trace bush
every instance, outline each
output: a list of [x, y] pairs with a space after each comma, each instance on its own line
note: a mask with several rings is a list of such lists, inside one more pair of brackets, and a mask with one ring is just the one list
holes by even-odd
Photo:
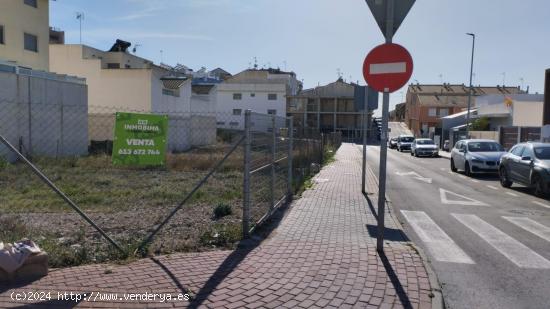
[[0, 157], [0, 170], [2, 170], [6, 168], [7, 168], [8, 164], [8, 163], [4, 158]]
[[221, 218], [232, 214], [232, 210], [230, 205], [224, 204], [218, 204], [214, 209], [214, 217], [215, 219], [219, 219]]

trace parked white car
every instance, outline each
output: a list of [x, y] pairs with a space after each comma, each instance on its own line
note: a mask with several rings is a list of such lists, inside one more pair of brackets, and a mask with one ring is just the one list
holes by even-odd
[[406, 150], [410, 150], [411, 148], [412, 142], [414, 141], [415, 137], [410, 135], [399, 135], [397, 141], [397, 150], [400, 152], [402, 152]]
[[439, 151], [438, 147], [434, 142], [433, 140], [426, 138], [418, 138], [413, 141], [413, 142], [411, 146], [411, 156], [419, 157], [420, 156], [428, 156], [435, 157], [439, 156]]
[[506, 153], [503, 147], [498, 143], [492, 140], [472, 139], [458, 141], [451, 152], [451, 169], [454, 173], [458, 170], [464, 170], [466, 175], [469, 176], [475, 173], [497, 173], [501, 157]]

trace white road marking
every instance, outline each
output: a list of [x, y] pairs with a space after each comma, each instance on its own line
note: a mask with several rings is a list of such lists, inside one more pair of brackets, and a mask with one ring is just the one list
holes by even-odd
[[504, 233], [498, 229], [474, 215], [468, 214], [452, 214], [457, 220], [466, 226], [515, 264], [520, 267], [525, 268], [529, 268], [550, 269], [550, 261], [549, 261], [540, 255], [518, 241]]
[[[474, 206], [491, 206], [486, 203], [467, 197], [447, 190], [440, 188], [440, 199], [443, 204], [457, 205]], [[448, 198], [451, 197], [453, 196], [456, 198], [453, 200]], [[456, 197], [460, 198], [457, 201]]]
[[491, 185], [487, 185], [488, 188], [495, 190], [500, 190], [498, 188]]
[[550, 206], [546, 204], [536, 201], [533, 201], [531, 202], [537, 205], [547, 208], [550, 208]]
[[550, 242], [550, 227], [545, 226], [537, 222], [525, 217], [509, 217], [503, 216], [503, 218], [522, 228], [527, 231], [532, 233]]
[[469, 180], [475, 183], [479, 183], [479, 181], [474, 179], [471, 179]]
[[401, 73], [405, 73], [406, 71], [406, 62], [396, 62], [392, 63], [384, 63], [370, 64], [369, 71], [370, 74], [382, 74]]
[[401, 210], [403, 215], [409, 223], [418, 236], [423, 241], [435, 260], [443, 262], [470, 264], [476, 264], [449, 236], [424, 212], [420, 211], [413, 211]]
[[517, 197], [520, 195], [511, 192], [507, 192], [505, 193], [511, 196]]
[[417, 173], [413, 171], [413, 172], [402, 173], [400, 172], [396, 172], [397, 175], [402, 176], [414, 176], [415, 179], [428, 183], [432, 184], [432, 180], [431, 178], [427, 178], [423, 177]]

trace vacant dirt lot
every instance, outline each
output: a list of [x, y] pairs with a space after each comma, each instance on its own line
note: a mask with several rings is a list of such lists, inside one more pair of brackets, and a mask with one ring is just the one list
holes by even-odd
[[[228, 147], [215, 147], [208, 149], [198, 149], [188, 153], [169, 156], [167, 168], [152, 168], [146, 169], [113, 167], [109, 156], [103, 155], [69, 159], [45, 159], [35, 158], [35, 163], [87, 214], [108, 234], [127, 249], [133, 252], [137, 245], [191, 191], [194, 186], [223, 155]], [[51, 267], [58, 267], [116, 260], [121, 258], [96, 231], [34, 175], [28, 167], [20, 164], [0, 164], [0, 241], [15, 241], [25, 237], [34, 240], [49, 253]], [[215, 173], [210, 179], [177, 214], [158, 236], [148, 249], [150, 253], [168, 253], [178, 251], [198, 251], [232, 247], [241, 235], [242, 195], [242, 156], [238, 150], [229, 159], [219, 172]], [[260, 218], [266, 209], [252, 207], [252, 218]], [[216, 207], [224, 211], [217, 211], [218, 216], [214, 215]]]

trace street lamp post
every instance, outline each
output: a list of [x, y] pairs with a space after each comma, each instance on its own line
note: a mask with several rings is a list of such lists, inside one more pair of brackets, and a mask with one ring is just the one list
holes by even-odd
[[475, 42], [475, 34], [473, 33], [467, 33], [467, 35], [472, 36], [472, 51], [471, 58], [470, 77], [469, 88], [467, 113], [466, 130], [466, 138], [469, 138], [470, 122], [471, 104], [471, 100], [473, 87], [472, 83], [473, 73], [473, 62], [474, 58]]

